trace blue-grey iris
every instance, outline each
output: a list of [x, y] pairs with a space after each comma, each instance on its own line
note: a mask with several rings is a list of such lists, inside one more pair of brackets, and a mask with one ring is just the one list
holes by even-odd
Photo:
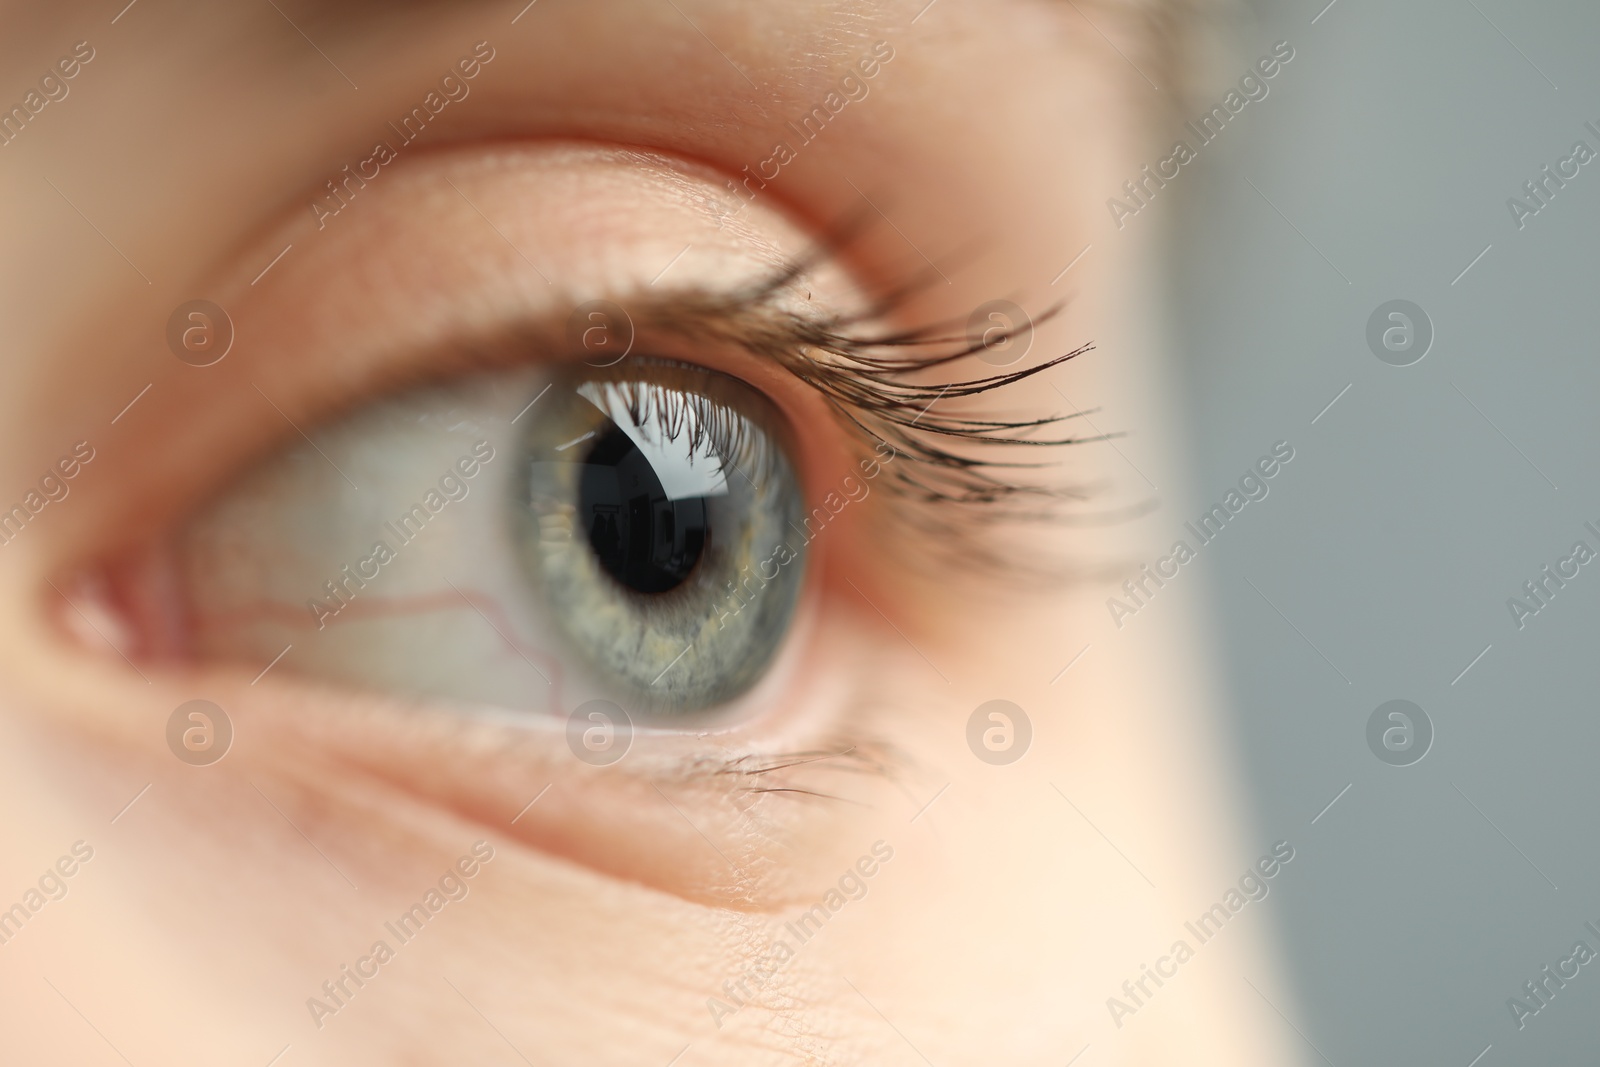
[[803, 494], [790, 457], [788, 425], [776, 407], [754, 388], [724, 374], [676, 362], [634, 359], [608, 370], [583, 369], [552, 384], [522, 442], [526, 496], [519, 535], [523, 559], [572, 649], [626, 706], [644, 714], [681, 715], [714, 709], [747, 691], [768, 668], [793, 620], [804, 573]]

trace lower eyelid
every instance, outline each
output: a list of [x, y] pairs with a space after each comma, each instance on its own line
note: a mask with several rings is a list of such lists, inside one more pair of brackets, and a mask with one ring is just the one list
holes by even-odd
[[[535, 729], [501, 715], [464, 716], [457, 710], [335, 689], [272, 671], [154, 665], [145, 672], [154, 689], [119, 694], [130, 682], [120, 670], [83, 672], [55, 649], [42, 649], [40, 689], [54, 702], [86, 703], [75, 713], [86, 727], [167, 765], [162, 732], [170, 710], [201, 693], [230, 716], [234, 745], [216, 769], [229, 776], [278, 775], [299, 779], [311, 794], [345, 791], [353, 775], [478, 825], [485, 833], [698, 903], [743, 911], [770, 912], [802, 898], [810, 888], [792, 880], [787, 861], [793, 850], [841, 839], [829, 826], [860, 818], [862, 805], [896, 810], [869, 723], [852, 704], [875, 658], [873, 637], [841, 620], [829, 626], [828, 642], [770, 679], [769, 691], [751, 694], [751, 704], [772, 703], [775, 693], [804, 691], [804, 704], [718, 732], [638, 735], [628, 757], [612, 768], [582, 765], [567, 752], [562, 721]], [[62, 677], [84, 677], [69, 697], [55, 681]], [[104, 707], [137, 708], [105, 720]], [[95, 650], [103, 664], [111, 662], [102, 643]]]
[[[240, 727], [236, 763], [302, 764], [313, 780], [358, 772], [544, 851], [617, 877], [648, 884], [694, 901], [744, 910], [775, 906], [783, 890], [752, 874], [772, 867], [777, 829], [791, 823], [825, 821], [844, 808], [800, 811], [774, 778], [753, 786], [735, 774], [707, 773], [707, 768], [761, 751], [759, 740], [772, 735], [789, 750], [815, 748], [852, 687], [832, 659], [827, 672], [804, 674], [787, 662], [747, 699], [759, 713], [748, 723], [734, 710], [727, 731], [669, 736], [641, 730], [623, 767], [602, 769], [580, 763], [568, 753], [564, 720], [516, 718], [484, 708], [480, 714], [298, 682], [281, 664], [263, 661], [237, 671], [208, 668], [174, 672], [175, 665], [146, 665], [153, 679], [164, 686], [175, 680], [236, 713]], [[801, 618], [814, 618], [822, 595], [813, 583]], [[792, 638], [797, 648], [808, 649], [810, 633], [802, 631]], [[147, 574], [140, 580], [153, 589], [162, 584]], [[789, 725], [773, 733], [774, 718]], [[547, 785], [551, 791], [528, 807]], [[756, 816], [772, 807], [780, 814]]]
[[[854, 741], [810, 727], [779, 732], [784, 740], [762, 742], [760, 731], [747, 730], [721, 735], [641, 735], [623, 761], [606, 768], [581, 764], [566, 751], [561, 722], [538, 729], [496, 718], [463, 718], [454, 711], [329, 690], [289, 678], [267, 678], [254, 687], [244, 678], [213, 671], [191, 676], [185, 688], [212, 694], [217, 704], [233, 710], [236, 750], [222, 766], [247, 775], [254, 765], [300, 776], [311, 790], [335, 789], [352, 774], [383, 783], [409, 797], [436, 805], [492, 833], [623, 880], [641, 882], [690, 901], [744, 911], [776, 910], [792, 898], [782, 858], [800, 839], [829, 838], [825, 826], [859, 813], [888, 783], [862, 771], [880, 766], [862, 735]], [[760, 754], [773, 742], [814, 751], [823, 736], [836, 759], [805, 759], [783, 773], [755, 778], [748, 772], [792, 762]], [[786, 788], [802, 792], [804, 803], [784, 793]]]

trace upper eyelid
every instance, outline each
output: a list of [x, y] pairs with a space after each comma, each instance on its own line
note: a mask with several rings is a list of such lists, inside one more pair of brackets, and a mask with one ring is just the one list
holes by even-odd
[[[133, 541], [163, 538], [174, 522], [274, 450], [310, 435], [371, 403], [418, 388], [438, 387], [476, 372], [502, 372], [543, 364], [558, 367], [582, 362], [566, 343], [567, 301], [482, 332], [446, 331], [441, 339], [384, 348], [381, 355], [323, 364], [331, 369], [312, 371], [310, 361], [297, 357], [280, 373], [270, 347], [238, 352], [217, 367], [227, 376], [224, 394], [192, 372], [176, 376], [189, 387], [175, 394], [160, 380], [131, 424], [137, 431], [160, 423], [160, 434], [149, 431], [133, 448], [142, 453], [173, 454], [156, 465], [174, 475], [158, 483], [159, 492], [107, 493], [92, 529], [56, 546], [61, 552], [49, 568], [78, 566], [80, 556], [118, 555]], [[743, 310], [739, 292], [697, 288], [621, 297], [640, 328], [634, 353], [680, 359], [739, 377], [758, 378], [748, 352], [732, 352], [744, 330], [772, 334], [781, 321], [770, 309], [753, 313]], [[246, 330], [262, 311], [243, 305], [235, 315], [238, 330]], [[302, 349], [329, 352], [314, 329], [299, 338]], [[108, 453], [118, 463], [133, 456], [126, 444]], [[794, 422], [795, 407], [774, 396]], [[119, 540], [107, 543], [101, 535], [119, 530]], [[205, 408], [206, 416], [196, 421], [197, 406]]]
[[[655, 289], [659, 276], [620, 287], [590, 284], [575, 289], [557, 282], [519, 312], [516, 300], [499, 311], [500, 326], [459, 323], [425, 339], [397, 338], [401, 349], [317, 384], [318, 401], [296, 411], [293, 394], [283, 404], [299, 420], [321, 422], [381, 394], [434, 383], [460, 373], [547, 361], [582, 360], [568, 340], [568, 315], [582, 296], [600, 295], [622, 307], [646, 345], [666, 347], [646, 354], [688, 359], [740, 377], [745, 367], [776, 387], [772, 370], [805, 387], [806, 422], [830, 407], [850, 452], [867, 453], [881, 446], [911, 458], [884, 483], [921, 502], [985, 503], [1037, 492], [1001, 475], [1016, 454], [989, 456], [996, 448], [1041, 446], [1039, 427], [1069, 416], [1015, 419], [977, 417], [954, 402], [1019, 382], [1089, 350], [1086, 345], [1021, 370], [974, 377], [951, 374], [940, 380], [926, 373], [973, 354], [960, 322], [937, 322], [899, 331], [885, 324], [933, 278], [879, 278], [889, 293], [874, 303], [857, 295], [867, 288], [847, 264], [849, 249], [875, 222], [864, 208], [828, 226], [803, 226], [790, 236], [809, 250], [781, 261], [778, 243], [767, 240], [736, 283]], [[556, 146], [553, 162], [531, 155], [529, 174], [571, 194], [569, 168], [594, 165], [628, 184], [640, 173], [641, 190], [712, 180], [717, 176], [680, 159], [613, 148]], [[446, 203], [466, 197], [451, 174], [422, 170], [384, 195], [410, 195], [447, 181]], [[490, 175], [522, 174], [519, 150], [490, 158]], [[810, 301], [814, 284], [826, 291], [835, 308]], [[987, 450], [982, 457], [956, 454], [954, 442]], [[752, 360], [730, 366], [727, 350], [740, 350]], [[523, 255], [516, 243], [496, 226], [497, 239]], [[612, 241], [614, 230], [602, 228], [599, 239]], [[1043, 494], [1054, 502], [1077, 495]], [[446, 156], [431, 165], [454, 166]]]
[[[788, 338], [793, 345], [804, 343], [794, 315], [766, 307], [749, 307], [737, 293], [697, 289], [636, 296], [616, 296], [605, 298], [625, 311], [635, 337], [630, 355], [668, 355], [653, 347], [663, 343], [714, 344], [751, 351], [754, 338]], [[574, 349], [567, 338], [574, 311], [556, 311], [513, 321], [477, 335], [454, 338], [422, 360], [401, 360], [397, 366], [382, 368], [368, 388], [373, 391], [396, 391], [437, 384], [443, 379], [474, 371], [500, 370], [538, 360], [577, 364], [588, 354]]]
[[[801, 299], [806, 265], [821, 255], [790, 263], [758, 282], [733, 288], [693, 287], [616, 294], [612, 299], [630, 318], [635, 334], [634, 355], [682, 359], [746, 378], [739, 362], [752, 361], [793, 381], [798, 390], [820, 397], [854, 445], [845, 451], [866, 456], [889, 437], [894, 454], [920, 459], [937, 473], [945, 451], [906, 447], [913, 435], [959, 437], [994, 444], [1007, 428], [1028, 430], [1046, 420], [977, 420], [929, 415], [930, 402], [940, 397], [969, 395], [1012, 384], [1080, 354], [1082, 348], [1024, 370], [972, 380], [917, 384], [914, 372], [959, 359], [970, 346], [943, 324], [898, 331], [868, 325], [857, 338], [846, 330], [854, 324], [877, 322], [889, 305], [851, 314], [829, 311]], [[308, 434], [384, 397], [441, 385], [474, 373], [505, 371], [537, 364], [576, 365], [586, 356], [569, 342], [570, 301], [480, 332], [425, 343], [366, 365], [362, 374], [324, 376], [309, 400], [303, 388], [269, 397], [277, 414], [265, 421], [277, 431], [224, 470], [218, 484], [299, 432]], [[884, 485], [897, 488], [914, 503], [926, 504], [944, 489], [920, 474], [906, 474], [902, 463]], [[984, 478], [983, 494], [1004, 493], [1005, 483]]]
[[[695, 362], [740, 378], [771, 396], [802, 432], [833, 416], [842, 433], [808, 433], [805, 450], [826, 454], [819, 476], [882, 442], [913, 462], [895, 464], [879, 484], [915, 503], [955, 500], [965, 505], [1005, 498], [1017, 490], [997, 474], [1005, 456], [972, 460], [946, 447], [952, 442], [1004, 448], [1006, 433], [1028, 435], [1040, 422], [944, 415], [955, 399], [1002, 387], [1050, 368], [1083, 348], [1018, 372], [936, 381], [917, 372], [963, 356], [960, 323], [905, 330], [879, 327], [917, 287], [905, 284], [875, 307], [857, 295], [865, 289], [843, 254], [859, 226], [807, 227], [775, 215], [767, 229], [705, 246], [704, 273], [729, 282], [658, 289], [639, 276], [620, 285], [608, 279], [633, 274], [583, 250], [597, 240], [630, 248], [631, 214], [606, 214], [600, 228], [554, 229], [547, 244], [577, 266], [555, 288], [506, 280], [521, 267], [450, 269], [456, 248], [480, 250], [479, 264], [513, 259], [514, 237], [483, 224], [440, 179], [448, 177], [483, 205], [471, 178], [481, 174], [487, 188], [540, 190], [521, 220], [529, 227], [566, 197], [592, 203], [589, 167], [601, 168], [604, 195], [651, 198], [660, 187], [715, 177], [683, 161], [603, 147], [558, 144], [497, 149], [483, 158], [441, 151], [384, 187], [393, 226], [375, 200], [357, 226], [327, 238], [318, 255], [282, 265], [256, 290], [237, 279], [218, 294], [252, 343], [210, 376], [187, 376], [175, 397], [163, 383], [140, 415], [144, 425], [164, 411], [169, 439], [157, 451], [190, 472], [153, 497], [152, 521], [128, 515], [132, 501], [112, 501], [115, 518], [138, 526], [163, 524], [272, 448], [388, 395], [445, 382], [473, 371], [582, 361], [567, 340], [568, 317], [581, 297], [603, 296], [627, 310], [640, 339], [635, 352]], [[436, 194], [468, 231], [443, 241], [448, 229], [409, 222], [417, 198]], [[657, 227], [647, 202], [640, 239], [668, 245], [665, 232], [703, 220], [669, 216]], [[194, 426], [173, 434], [173, 420], [209, 408]], [[781, 263], [781, 244], [810, 250]], [[269, 260], [281, 250], [274, 239], [260, 249]], [[812, 286], [821, 286], [826, 303], [809, 299]]]
[[[651, 338], [737, 348], [784, 372], [822, 397], [837, 411], [839, 424], [867, 450], [885, 441], [899, 450], [920, 436], [963, 439], [970, 444], [1032, 447], [1083, 443], [1100, 437], [1045, 440], [1033, 436], [1035, 430], [1085, 413], [1022, 419], [929, 416], [934, 403], [1002, 389], [1049, 370], [1092, 349], [1089, 343], [1018, 371], [926, 383], [918, 374], [974, 355], [978, 344], [953, 332], [954, 324], [942, 323], [895, 331], [881, 326], [852, 334], [850, 326], [881, 321], [897, 301], [915, 292], [914, 284], [902, 287], [870, 312], [832, 313], [782, 299], [804, 280], [808, 259], [796, 260], [756, 285], [733, 290], [695, 288], [627, 296], [618, 301], [636, 334], [648, 339], [633, 349], [643, 355]], [[441, 363], [406, 363], [383, 384], [393, 390], [437, 383], [441, 376], [473, 370], [496, 369], [527, 360], [530, 351], [578, 362], [585, 353], [571, 351], [567, 321], [557, 330], [551, 314], [512, 323], [485, 336], [449, 344]], [[976, 465], [941, 448], [912, 447], [905, 453], [938, 467], [948, 458], [957, 470], [973, 471]], [[1014, 488], [1001, 480], [985, 479], [978, 491], [1008, 494]], [[1052, 306], [1035, 321], [1041, 323], [1060, 309]], [[889, 437], [874, 427], [875, 421], [889, 427]], [[999, 461], [976, 466], [1006, 467]]]

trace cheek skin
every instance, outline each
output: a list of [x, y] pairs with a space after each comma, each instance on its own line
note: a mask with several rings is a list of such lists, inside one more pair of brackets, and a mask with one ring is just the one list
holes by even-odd
[[[74, 894], [39, 915], [17, 945], [124, 1047], [149, 1062], [191, 1063], [201, 1047], [212, 1056], [259, 1058], [262, 1029], [289, 1041], [313, 1063], [404, 1063], [420, 1048], [448, 1048], [468, 1062], [493, 1062], [506, 1054], [501, 1040], [445, 982], [446, 977], [525, 1049], [576, 1063], [592, 1056], [583, 1047], [623, 1002], [666, 1027], [704, 1011], [703, 992], [718, 985], [709, 969], [681, 967], [681, 960], [719, 960], [737, 945], [736, 931], [716, 911], [626, 885], [498, 840], [495, 857], [467, 882], [472, 889], [403, 946], [382, 924], [403, 914], [475, 840], [502, 835], [456, 820], [372, 781], [306, 782], [242, 765], [200, 778], [162, 753], [130, 761], [126, 750], [86, 750], [78, 740], [31, 736], [28, 751], [48, 758], [49, 783], [9, 766], [4, 795], [19, 801], [44, 785], [74, 798], [75, 815], [93, 820], [97, 857], [74, 878]], [[336, 1017], [317, 1030], [303, 1002], [343, 964], [353, 964], [379, 938], [396, 947], [396, 958]], [[114, 798], [105, 776], [121, 784], [143, 775], [150, 790], [111, 827], [99, 809]], [[142, 984], [112, 972], [97, 978], [91, 961], [107, 944], [141, 960]], [[18, 1056], [58, 1049], [62, 1030], [21, 1028], [7, 1043]], [[25, 834], [14, 826], [6, 845], [49, 848], [76, 821], [65, 816]], [[611, 978], [554, 1015], [547, 1007], [574, 997], [570, 977], [600, 973]], [[170, 1026], [173, 998], [207, 1006], [189, 1027]], [[252, 864], [271, 885], [256, 892], [238, 871]], [[198, 936], [175, 955], [167, 931], [181, 928]], [[31, 1000], [33, 988], [8, 975], [10, 991]], [[249, 931], [273, 929], [271, 942], [256, 943]], [[256, 843], [241, 853], [239, 839]]]

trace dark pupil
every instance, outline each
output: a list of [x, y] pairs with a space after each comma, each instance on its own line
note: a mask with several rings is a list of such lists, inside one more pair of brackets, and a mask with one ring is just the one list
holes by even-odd
[[579, 517], [587, 529], [590, 543], [604, 570], [628, 588], [641, 593], [662, 593], [679, 585], [689, 576], [701, 555], [709, 535], [707, 506], [703, 496], [670, 501], [651, 463], [626, 434], [614, 427], [602, 433], [585, 458], [579, 485]]

